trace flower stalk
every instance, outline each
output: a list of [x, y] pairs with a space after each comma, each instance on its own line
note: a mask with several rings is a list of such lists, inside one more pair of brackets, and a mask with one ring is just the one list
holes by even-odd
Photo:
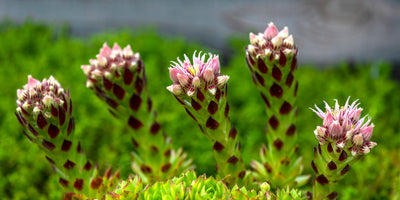
[[28, 75], [28, 82], [23, 89], [17, 90], [17, 107], [15, 115], [24, 129], [23, 133], [29, 140], [37, 145], [46, 155], [46, 160], [51, 164], [54, 171], [58, 173], [59, 177], [59, 182], [63, 187], [69, 196], [78, 195], [82, 197], [94, 196], [97, 194], [101, 194], [100, 189], [106, 190], [107, 183], [115, 183], [119, 178], [119, 172], [113, 175], [112, 180], [110, 175], [107, 177], [101, 177], [98, 173], [97, 168], [87, 159], [79, 142], [75, 140], [73, 136], [75, 123], [72, 114], [72, 103], [69, 90], [66, 92], [52, 75], [49, 79], [45, 79], [41, 82]]
[[87, 87], [93, 91], [101, 100], [108, 104], [110, 113], [130, 127], [129, 133], [135, 150], [132, 154], [134, 161], [132, 164], [133, 171], [140, 176], [145, 183], [149, 183], [170, 178], [192, 167], [191, 160], [186, 159], [186, 153], [183, 153], [182, 149], [176, 150], [172, 148], [171, 140], [163, 133], [161, 124], [157, 122], [156, 116], [156, 112], [152, 105], [152, 101], [147, 90], [147, 82], [144, 65], [139, 53], [134, 53], [131, 49], [130, 45], [122, 49], [116, 44], [111, 48], [105, 43], [95, 59], [90, 59], [90, 65], [83, 65], [81, 67], [87, 78]]
[[230, 76], [221, 75], [219, 59], [217, 55], [208, 54], [209, 58], [206, 60], [206, 54], [196, 54], [196, 51], [193, 56], [193, 63], [185, 54], [185, 60], [181, 61], [178, 57], [178, 62], [173, 62], [172, 66], [169, 70], [171, 79], [174, 83], [167, 88], [184, 107], [186, 111], [198, 124], [202, 132], [209, 141], [213, 143], [213, 153], [217, 163], [217, 171], [219, 176], [224, 179], [228, 186], [231, 187], [236, 184], [242, 186], [251, 182], [251, 178], [247, 172], [240, 152], [240, 144], [237, 140], [238, 131], [231, 124], [229, 116], [229, 105], [227, 101], [227, 82]]
[[259, 181], [269, 180], [273, 188], [283, 188], [289, 185], [300, 185], [305, 184], [308, 179], [307, 176], [299, 176], [303, 169], [302, 158], [296, 154], [298, 150], [297, 139], [297, 129], [295, 123], [297, 109], [296, 102], [298, 83], [296, 79], [297, 59], [297, 48], [294, 43], [293, 36], [290, 35], [287, 27], [279, 31], [271, 21], [264, 33], [254, 34], [250, 32], [250, 43], [246, 48], [246, 61], [252, 75], [253, 82], [257, 87], [266, 106], [266, 110], [268, 121], [266, 128], [267, 145], [262, 147], [260, 151], [260, 157], [261, 161], [254, 161], [250, 164], [255, 171], [254, 177]]
[[325, 101], [325, 112], [316, 106], [316, 110], [312, 109], [319, 117], [323, 119], [323, 125], [317, 127], [314, 132], [315, 136], [319, 143], [317, 148], [314, 148], [314, 158], [311, 164], [312, 168], [315, 172], [315, 176], [313, 184], [313, 199], [317, 200], [322, 199], [336, 199], [338, 195], [336, 188], [338, 183], [347, 173], [350, 169], [352, 164], [368, 153], [377, 143], [370, 141], [374, 126], [370, 118], [366, 119], [367, 115], [360, 119], [362, 108], [358, 108], [357, 100], [350, 104], [348, 99], [343, 107], [339, 106], [337, 99], [333, 110]]

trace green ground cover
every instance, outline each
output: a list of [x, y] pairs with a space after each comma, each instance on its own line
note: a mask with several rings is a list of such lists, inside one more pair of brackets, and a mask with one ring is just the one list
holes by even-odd
[[[16, 90], [26, 83], [28, 73], [41, 80], [52, 75], [65, 87], [70, 87], [74, 108], [74, 114], [76, 122], [76, 134], [89, 158], [99, 163], [100, 171], [110, 166], [121, 169], [123, 178], [131, 172], [130, 166], [132, 146], [123, 136], [125, 128], [107, 112], [106, 106], [84, 85], [86, 79], [81, 70], [80, 65], [89, 63], [88, 59], [96, 55], [105, 41], [110, 45], [116, 42], [123, 46], [131, 44], [133, 51], [140, 52], [146, 67], [149, 91], [157, 108], [160, 122], [177, 147], [182, 146], [194, 160], [197, 174], [215, 175], [214, 159], [211, 150], [212, 146], [201, 133], [194, 121], [188, 117], [184, 110], [165, 88], [171, 84], [168, 73], [169, 62], [184, 54], [192, 55], [195, 50], [210, 51], [215, 54], [219, 52], [179, 37], [167, 37], [159, 35], [156, 30], [145, 28], [139, 31], [125, 30], [101, 33], [85, 38], [76, 38], [68, 34], [68, 29], [52, 27], [30, 22], [19, 25], [3, 21], [0, 26], [0, 199], [61, 199], [62, 190], [42, 152], [28, 141], [22, 133], [22, 129], [14, 115], [15, 108]], [[313, 131], [322, 121], [308, 108], [316, 104], [321, 107], [323, 99], [331, 103], [336, 99], [344, 103], [348, 96], [360, 101], [365, 113], [369, 113], [375, 125], [372, 141], [378, 142], [378, 146], [372, 150], [371, 154], [355, 164], [342, 183], [341, 199], [399, 199], [400, 181], [400, 139], [398, 135], [400, 131], [400, 83], [391, 78], [392, 66], [384, 62], [365, 63], [351, 66], [345, 62], [339, 62], [323, 70], [311, 65], [300, 65], [298, 72], [299, 87], [298, 96], [298, 126], [300, 149], [305, 161], [305, 173], [312, 173], [310, 165], [313, 147], [317, 144]], [[231, 77], [228, 83], [232, 123], [238, 128], [245, 164], [258, 157], [258, 152], [264, 138], [266, 118], [263, 102], [251, 80], [244, 58], [244, 48], [247, 43], [247, 38], [231, 39], [233, 53], [228, 62], [223, 63], [222, 73]], [[301, 189], [309, 190], [311, 183]]]

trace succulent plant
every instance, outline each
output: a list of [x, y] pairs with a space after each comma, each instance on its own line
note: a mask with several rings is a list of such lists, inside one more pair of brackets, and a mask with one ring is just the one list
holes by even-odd
[[302, 185], [307, 181], [309, 176], [300, 176], [303, 169], [302, 158], [296, 154], [298, 150], [297, 137], [297, 130], [295, 122], [297, 109], [296, 102], [298, 83], [296, 79], [297, 59], [298, 50], [294, 43], [293, 36], [289, 34], [287, 26], [280, 31], [271, 22], [263, 33], [256, 34], [250, 33], [250, 43], [246, 48], [246, 58], [247, 64], [252, 74], [253, 81], [259, 90], [262, 98], [265, 103], [268, 120], [266, 133], [267, 139], [267, 145], [262, 147], [260, 151], [260, 161], [253, 161], [251, 165], [255, 172], [254, 176], [257, 180], [262, 181], [269, 180], [273, 188], [283, 188], [289, 185]]
[[325, 101], [325, 112], [316, 106], [316, 110], [312, 109], [323, 121], [322, 127], [318, 125], [314, 133], [318, 141], [318, 147], [314, 149], [314, 160], [310, 163], [316, 175], [314, 182], [313, 199], [336, 199], [338, 194], [335, 187], [342, 178], [347, 174], [350, 169], [352, 164], [363, 156], [369, 153], [372, 148], [377, 144], [374, 142], [370, 141], [373, 132], [374, 124], [370, 124], [371, 120], [368, 116], [360, 117], [363, 109], [358, 107], [357, 100], [350, 104], [349, 97], [344, 106], [340, 106], [336, 99], [334, 108], [332, 108]]
[[197, 53], [195, 52], [193, 56], [193, 62], [185, 55], [185, 60], [181, 61], [178, 57], [178, 62], [173, 62], [172, 66], [169, 70], [171, 79], [174, 83], [167, 88], [184, 107], [186, 111], [198, 124], [202, 132], [209, 141], [213, 143], [213, 151], [217, 164], [217, 171], [219, 176], [224, 179], [227, 185], [231, 187], [236, 184], [245, 185], [251, 180], [243, 162], [240, 151], [240, 144], [237, 140], [238, 131], [231, 124], [229, 116], [229, 105], [227, 101], [227, 82], [230, 76], [221, 75], [219, 59], [217, 55], [208, 54], [208, 59], [206, 60], [207, 54]]
[[117, 118], [130, 127], [129, 135], [135, 150], [133, 153], [134, 162], [132, 164], [133, 171], [141, 177], [143, 181], [147, 183], [170, 178], [192, 167], [191, 161], [181, 149], [176, 150], [172, 148], [171, 140], [163, 133], [161, 125], [156, 119], [156, 112], [152, 105], [152, 101], [147, 90], [147, 82], [144, 65], [139, 54], [132, 51], [130, 45], [122, 49], [116, 44], [111, 48], [105, 43], [96, 58], [90, 60], [90, 65], [82, 65], [82, 68], [87, 78], [87, 87], [93, 91], [99, 98], [108, 104], [110, 113]]

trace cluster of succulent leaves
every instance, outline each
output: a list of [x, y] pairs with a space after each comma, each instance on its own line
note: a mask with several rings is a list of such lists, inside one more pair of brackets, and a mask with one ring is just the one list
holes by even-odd
[[[231, 119], [241, 133], [240, 138], [245, 164], [258, 157], [258, 150], [265, 139], [264, 132], [266, 118], [263, 103], [250, 78], [243, 78], [243, 74], [250, 75], [243, 57], [243, 48], [249, 42], [246, 34], [230, 41], [233, 53], [228, 55], [186, 40], [180, 37], [169, 37], [161, 36], [152, 29], [144, 29], [138, 32], [134, 32], [127, 30], [107, 32], [79, 39], [71, 36], [66, 27], [50, 27], [29, 21], [21, 25], [3, 21], [0, 26], [0, 79], [4, 84], [0, 84], [0, 125], [0, 194], [2, 199], [60, 199], [63, 195], [58, 182], [42, 153], [21, 134], [15, 134], [22, 131], [14, 115], [7, 114], [15, 112], [15, 90], [26, 83], [26, 74], [33, 74], [40, 79], [52, 75], [64, 86], [69, 86], [73, 100], [76, 123], [75, 137], [80, 140], [88, 157], [100, 163], [99, 170], [103, 171], [111, 165], [119, 166], [121, 170], [121, 178], [126, 179], [129, 186], [120, 182], [120, 188], [112, 192], [122, 194], [126, 185], [126, 191], [135, 191], [140, 180], [136, 177], [129, 177], [131, 157], [131, 143], [118, 136], [125, 131], [119, 121], [111, 117], [103, 103], [84, 87], [85, 78], [79, 66], [98, 52], [98, 48], [107, 40], [110, 44], [117, 42], [123, 46], [131, 44], [134, 51], [139, 51], [145, 63], [148, 77], [155, 81], [149, 81], [149, 93], [159, 101], [154, 102], [159, 114], [158, 118], [164, 129], [174, 140], [174, 145], [183, 147], [193, 158], [197, 174], [207, 174], [199, 177], [190, 173], [164, 182], [160, 182], [138, 189], [152, 195], [158, 195], [154, 191], [167, 186], [183, 184], [189, 186], [196, 183], [187, 180], [197, 180], [217, 192], [220, 183], [211, 178], [216, 173], [210, 145], [200, 131], [192, 128], [195, 124], [177, 104], [170, 103], [171, 97], [165, 86], [170, 84], [166, 63], [185, 53], [191, 54], [196, 49], [209, 50], [214, 53], [220, 53], [224, 73], [231, 77], [229, 84], [230, 93], [228, 98], [233, 114]], [[380, 144], [376, 149], [354, 166], [342, 183], [341, 199], [399, 199], [400, 175], [400, 140], [396, 139], [400, 130], [399, 83], [392, 79], [393, 68], [384, 62], [353, 64], [342, 62], [323, 70], [315, 69], [313, 65], [300, 65], [297, 77], [300, 84], [297, 98], [298, 112], [297, 124], [300, 144], [306, 146], [301, 148], [301, 153], [305, 160], [312, 160], [312, 145], [315, 141], [312, 131], [320, 120], [308, 109], [315, 103], [321, 106], [321, 99], [338, 99], [343, 102], [350, 94], [353, 99], [359, 99], [364, 109], [374, 120], [376, 125], [374, 140]], [[236, 187], [226, 193], [233, 196], [239, 191], [247, 195], [259, 195], [250, 190], [246, 192]], [[294, 196], [298, 193], [279, 189], [274, 195], [290, 194]], [[311, 173], [311, 167], [305, 162], [305, 173]], [[183, 191], [186, 198], [192, 192], [188, 188]], [[311, 184], [299, 189], [310, 190]], [[187, 139], [179, 140], [183, 134]]]

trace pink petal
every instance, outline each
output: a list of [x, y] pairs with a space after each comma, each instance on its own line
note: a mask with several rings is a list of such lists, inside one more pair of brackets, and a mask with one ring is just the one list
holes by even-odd
[[108, 47], [107, 43], [104, 43], [102, 49], [100, 51], [100, 55], [106, 57], [107, 57], [111, 54], [111, 50], [109, 46]]
[[28, 75], [28, 82], [24, 87], [24, 89], [32, 88], [33, 87], [42, 82], [40, 82], [40, 81], [33, 78], [32, 77], [31, 75]]
[[265, 38], [270, 39], [276, 36], [277, 34], [278, 36], [278, 31], [274, 24], [271, 21], [268, 26], [264, 32], [264, 34]]

